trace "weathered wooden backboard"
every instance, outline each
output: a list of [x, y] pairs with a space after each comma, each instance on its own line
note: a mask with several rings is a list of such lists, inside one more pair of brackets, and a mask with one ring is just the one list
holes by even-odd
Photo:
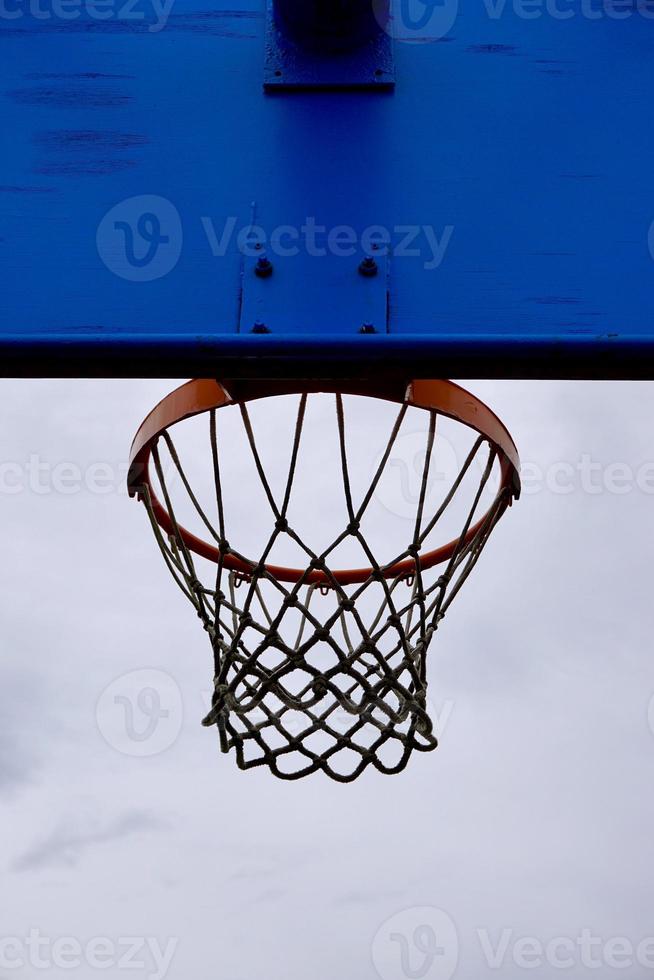
[[162, 0], [0, 0], [0, 349], [3, 374], [101, 375], [360, 374], [375, 371], [443, 376], [654, 377], [654, 134], [650, 89], [654, 63], [654, 2], [594, 0], [400, 0], [378, 35], [339, 53], [279, 35], [270, 10], [256, 0]]

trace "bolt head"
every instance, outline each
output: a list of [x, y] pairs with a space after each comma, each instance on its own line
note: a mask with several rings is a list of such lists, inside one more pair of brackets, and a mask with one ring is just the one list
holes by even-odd
[[260, 278], [266, 278], [273, 274], [273, 266], [271, 262], [265, 254], [262, 254], [258, 259], [255, 268], [255, 274]]
[[368, 254], [361, 262], [359, 266], [359, 272], [362, 276], [369, 277], [377, 276], [378, 270], [378, 266], [374, 257]]

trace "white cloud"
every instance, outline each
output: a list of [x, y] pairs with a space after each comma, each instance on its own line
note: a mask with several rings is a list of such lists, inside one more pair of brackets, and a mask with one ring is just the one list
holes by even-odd
[[[262, 770], [242, 773], [200, 724], [211, 679], [210, 646], [190, 608], [167, 577], [140, 506], [120, 494], [20, 495], [0, 499], [4, 560], [0, 570], [0, 818], [6, 862], [31, 873], [11, 875], [4, 933], [23, 936], [26, 921], [52, 935], [120, 935], [180, 936], [169, 979], [204, 975], [220, 950], [220, 975], [233, 980], [331, 980], [345, 973], [363, 980], [375, 978], [370, 945], [383, 923], [407, 908], [442, 908], [456, 924], [461, 956], [455, 977], [488, 980], [492, 975], [480, 955], [476, 929], [548, 940], [584, 932], [638, 943], [652, 931], [650, 911], [654, 744], [646, 713], [654, 688], [651, 649], [652, 498], [645, 495], [583, 494], [525, 496], [507, 515], [433, 641], [429, 673], [434, 704], [454, 704], [438, 751], [415, 757], [408, 771], [396, 779], [371, 773], [346, 788], [319, 778], [283, 784]], [[525, 457], [544, 466], [588, 453], [604, 462], [625, 461], [637, 468], [654, 451], [650, 428], [654, 385], [470, 383], [511, 428]], [[66, 382], [3, 382], [2, 455], [20, 461], [33, 452], [50, 461], [72, 460], [82, 468], [101, 459], [120, 465], [138, 422], [173, 382]], [[131, 758], [112, 751], [96, 727], [97, 698], [112, 680], [138, 668], [163, 670], [177, 681], [184, 701], [184, 725], [175, 746], [153, 758]], [[508, 960], [503, 980], [525, 975]], [[577, 980], [588, 972], [578, 966], [567, 974]], [[306, 523], [317, 519], [312, 500]], [[378, 432], [371, 418], [371, 447]]]
[[55, 865], [76, 866], [86, 851], [133, 836], [141, 836], [162, 830], [167, 824], [159, 817], [146, 811], [130, 810], [109, 821], [95, 820], [92, 825], [80, 825], [80, 821], [71, 815], [57, 825], [52, 832], [21, 855], [13, 862], [12, 871], [33, 871]]

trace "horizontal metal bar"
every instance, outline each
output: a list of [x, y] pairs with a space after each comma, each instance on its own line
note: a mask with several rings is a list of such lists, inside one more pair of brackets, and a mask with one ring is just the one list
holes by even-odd
[[227, 378], [306, 377], [356, 378], [375, 377], [403, 378], [576, 379], [654, 379], [654, 341], [646, 336], [590, 335], [570, 337], [444, 334], [439, 336], [408, 334], [340, 336], [209, 335], [183, 334], [139, 335], [122, 333], [84, 336], [65, 334], [3, 335], [0, 339], [0, 375], [4, 377], [162, 377], [211, 376]]

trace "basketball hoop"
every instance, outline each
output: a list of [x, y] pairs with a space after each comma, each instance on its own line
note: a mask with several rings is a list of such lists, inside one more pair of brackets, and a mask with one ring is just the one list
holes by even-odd
[[[214, 690], [212, 708], [203, 724], [218, 727], [223, 752], [234, 749], [241, 769], [267, 764], [278, 777], [293, 780], [320, 770], [340, 782], [352, 781], [369, 765], [389, 774], [403, 770], [413, 750], [429, 751], [438, 745], [427, 709], [426, 653], [433, 633], [477, 561], [495, 525], [519, 493], [519, 456], [507, 429], [480, 400], [448, 381], [415, 381], [407, 386], [395, 383], [263, 382], [194, 380], [171, 393], [146, 418], [132, 444], [128, 490], [145, 504], [158, 545], [176, 582], [193, 605], [210, 638], [214, 655]], [[334, 394], [347, 522], [328, 549], [316, 550], [295, 531], [287, 517], [309, 396], [317, 392]], [[430, 417], [417, 509], [409, 545], [390, 560], [378, 561], [361, 527], [409, 408], [423, 409]], [[272, 530], [257, 559], [240, 552], [228, 538], [223, 503], [222, 465], [217, 430], [217, 412], [237, 405], [271, 513]], [[382, 399], [400, 406], [389, 439], [362, 503], [354, 504], [346, 449], [343, 395]], [[257, 399], [288, 394], [300, 394], [289, 470], [282, 499], [275, 499], [258, 449], [247, 406]], [[206, 413], [208, 419], [209, 459], [218, 518], [213, 522], [203, 509], [184, 470], [170, 431], [177, 423]], [[435, 513], [426, 513], [426, 495], [439, 415], [474, 430], [476, 440]], [[459, 536], [430, 551], [423, 545], [459, 493], [480, 456], [483, 464]], [[178, 521], [160, 450], [166, 449], [187, 500], [209, 533], [203, 540]], [[307, 557], [304, 568], [280, 566], [268, 561], [274, 545], [287, 534]], [[332, 568], [334, 551], [350, 536], [358, 541], [369, 563], [364, 568]], [[480, 502], [496, 463], [499, 467], [499, 485], [489, 507], [480, 515]], [[202, 582], [198, 561], [211, 562], [215, 572], [209, 585]], [[375, 596], [374, 612], [364, 617], [362, 609]], [[161, 496], [153, 483], [152, 464]]]

